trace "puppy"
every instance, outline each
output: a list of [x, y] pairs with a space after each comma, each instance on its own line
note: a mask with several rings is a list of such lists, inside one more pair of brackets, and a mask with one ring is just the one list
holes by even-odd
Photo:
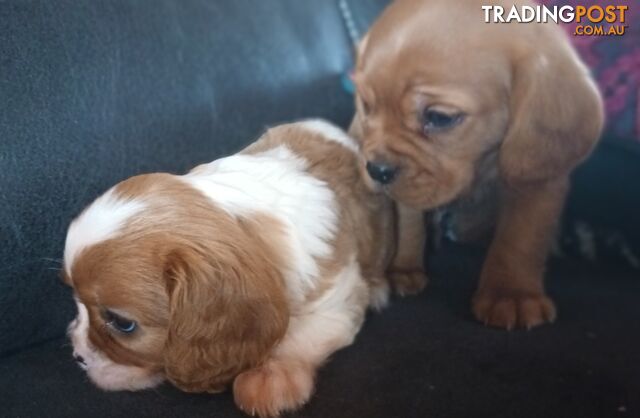
[[381, 307], [387, 302], [388, 288], [384, 275], [393, 253], [393, 206], [384, 195], [373, 193], [364, 185], [357, 167], [357, 144], [341, 130], [324, 121], [314, 120], [275, 127], [241, 153], [197, 167], [184, 176], [157, 173], [133, 177], [115, 186], [87, 207], [69, 226], [64, 253], [64, 281], [73, 287], [79, 313], [68, 329], [75, 359], [96, 385], [105, 390], [136, 390], [154, 387], [165, 379], [187, 392], [220, 392], [231, 383], [236, 404], [247, 413], [270, 417], [302, 406], [312, 394], [316, 369], [335, 351], [352, 343], [362, 323], [367, 306]]
[[[495, 229], [472, 304], [475, 317], [486, 324], [509, 329], [516, 326], [530, 328], [555, 319], [556, 311], [543, 286], [544, 267], [551, 240], [568, 189], [570, 172], [590, 154], [600, 135], [603, 124], [603, 112], [600, 96], [587, 70], [555, 23], [502, 24], [485, 23], [481, 0], [396, 0], [386, 10], [360, 44], [354, 79], [357, 92], [357, 110], [350, 131], [361, 143], [362, 153], [361, 166], [372, 187], [382, 189], [398, 203], [400, 235], [398, 253], [399, 267], [410, 273], [417, 282], [422, 276], [422, 255], [425, 242], [422, 211], [448, 207], [457, 211], [458, 226], [478, 234], [476, 219], [483, 218], [482, 224], [491, 226], [489, 219], [495, 219]], [[510, 9], [512, 2], [498, 1], [493, 3]], [[478, 211], [491, 209], [480, 218]], [[519, 6], [531, 3], [517, 0]]]

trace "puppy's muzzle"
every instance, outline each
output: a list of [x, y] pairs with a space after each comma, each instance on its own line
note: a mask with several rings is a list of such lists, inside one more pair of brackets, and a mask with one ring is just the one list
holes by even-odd
[[370, 177], [377, 182], [384, 185], [389, 184], [393, 182], [396, 176], [398, 170], [397, 167], [384, 163], [380, 162], [372, 162], [370, 161], [366, 163], [366, 169]]

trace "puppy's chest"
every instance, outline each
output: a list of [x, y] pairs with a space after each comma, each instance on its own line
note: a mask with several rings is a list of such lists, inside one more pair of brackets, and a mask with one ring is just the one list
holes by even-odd
[[456, 242], [465, 242], [482, 243], [489, 240], [496, 224], [499, 207], [499, 178], [497, 164], [492, 159], [479, 167], [472, 187], [463, 195], [451, 204], [437, 211], [432, 219], [436, 245], [440, 240], [447, 239]]

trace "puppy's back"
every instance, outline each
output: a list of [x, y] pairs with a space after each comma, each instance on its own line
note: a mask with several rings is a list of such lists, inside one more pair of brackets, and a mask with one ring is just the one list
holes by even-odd
[[338, 231], [334, 241], [335, 254], [349, 253], [349, 248], [357, 247], [358, 259], [365, 278], [371, 277], [369, 270], [380, 270], [379, 265], [388, 265], [395, 249], [393, 213], [393, 207], [389, 198], [384, 194], [371, 191], [362, 177], [359, 149], [356, 141], [341, 129], [323, 120], [308, 120], [279, 126], [269, 130], [257, 141], [241, 152], [241, 154], [258, 154], [266, 152], [273, 153], [280, 149], [284, 148], [303, 161], [307, 171], [310, 175], [327, 184], [334, 194], [337, 206], [338, 220]]

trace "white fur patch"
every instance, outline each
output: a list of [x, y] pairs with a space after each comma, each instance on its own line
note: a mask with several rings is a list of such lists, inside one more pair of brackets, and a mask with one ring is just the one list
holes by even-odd
[[292, 315], [287, 332], [283, 340], [276, 349], [275, 355], [285, 358], [297, 358], [309, 363], [317, 365], [321, 363], [333, 352], [352, 343], [362, 324], [366, 308], [369, 303], [368, 288], [361, 275], [359, 265], [353, 257], [347, 265], [333, 278], [323, 278], [333, 281], [333, 286], [326, 291], [319, 299], [311, 303], [300, 306], [300, 311]]
[[165, 378], [160, 374], [155, 374], [138, 367], [121, 365], [113, 362], [100, 351], [92, 347], [88, 339], [89, 324], [89, 316], [86, 306], [82, 303], [76, 300], [78, 311], [77, 317], [69, 324], [68, 333], [72, 342], [74, 357], [80, 356], [84, 362], [78, 364], [85, 370], [92, 381], [99, 387], [105, 390], [139, 390], [154, 387], [161, 383]]
[[142, 203], [134, 200], [124, 200], [115, 195], [114, 189], [110, 189], [96, 200], [71, 223], [67, 234], [64, 253], [64, 265], [66, 272], [70, 275], [70, 270], [76, 257], [83, 249], [113, 237], [127, 220], [145, 207]]
[[293, 269], [286, 277], [289, 291], [296, 295], [296, 299], [301, 300], [306, 292], [314, 288], [319, 272], [316, 259], [329, 256], [332, 251], [330, 240], [334, 237], [337, 226], [337, 210], [333, 192], [326, 183], [312, 176], [306, 171], [307, 163], [303, 158], [295, 155], [285, 146], [281, 145], [265, 152], [251, 155], [239, 154], [217, 160], [201, 167], [180, 178], [202, 192], [214, 202], [233, 216], [249, 216], [256, 213], [265, 213], [279, 220], [287, 229]]
[[[362, 324], [368, 302], [368, 288], [361, 275], [359, 266], [354, 255], [334, 277], [323, 277], [332, 285], [315, 301], [293, 305], [287, 331], [282, 341], [276, 346], [269, 359], [259, 367], [244, 372], [234, 381], [234, 398], [241, 408], [251, 415], [255, 415], [255, 406], [266, 402], [255, 400], [266, 399], [273, 416], [277, 416], [280, 412], [306, 403], [313, 391], [315, 371], [334, 352], [352, 343]], [[261, 393], [256, 399], [255, 393]]]
[[340, 128], [323, 119], [309, 119], [311, 120], [301, 121], [295, 125], [312, 132], [320, 134], [326, 139], [338, 143], [343, 146], [356, 153], [359, 153], [359, 147], [355, 140]]

